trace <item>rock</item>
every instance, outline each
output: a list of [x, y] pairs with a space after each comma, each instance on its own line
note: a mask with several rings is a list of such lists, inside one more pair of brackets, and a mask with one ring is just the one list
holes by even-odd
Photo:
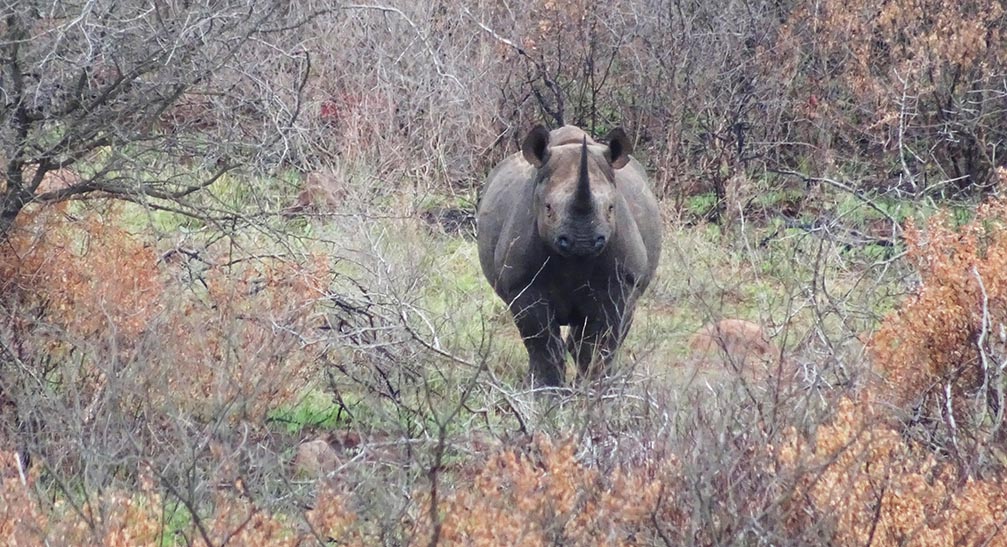
[[331, 472], [337, 469], [342, 462], [334, 448], [325, 439], [316, 439], [299, 444], [292, 464], [295, 474], [304, 476], [317, 477]]
[[728, 375], [741, 378], [747, 381], [763, 383], [774, 380], [782, 373], [782, 380], [789, 383], [792, 375], [786, 359], [781, 362], [781, 352], [758, 324], [745, 320], [729, 318], [705, 325], [692, 336], [689, 343], [690, 359], [699, 371], [704, 372], [726, 371]]

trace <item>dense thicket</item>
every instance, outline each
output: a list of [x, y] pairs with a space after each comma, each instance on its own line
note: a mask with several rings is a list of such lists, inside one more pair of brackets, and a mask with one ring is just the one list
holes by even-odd
[[[10, 544], [461, 544], [466, 545], [1003, 544], [1007, 293], [1003, 143], [1007, 137], [1007, 44], [1004, 3], [995, 1], [546, 1], [448, 0], [382, 3], [130, 1], [15, 2], [0, 4], [0, 528]], [[443, 233], [464, 226], [486, 173], [536, 124], [579, 124], [598, 136], [624, 125], [663, 200], [669, 249], [617, 375], [602, 382], [547, 396], [525, 390], [512, 353], [521, 344], [479, 276], [471, 241]], [[738, 369], [729, 350], [714, 375], [683, 375], [685, 338], [705, 321], [734, 315], [761, 321], [774, 336], [763, 368]]]

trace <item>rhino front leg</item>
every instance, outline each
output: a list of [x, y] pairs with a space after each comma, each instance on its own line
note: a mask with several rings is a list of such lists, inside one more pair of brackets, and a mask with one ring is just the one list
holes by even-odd
[[533, 384], [537, 387], [561, 387], [565, 380], [565, 350], [559, 331], [559, 326], [550, 329], [549, 333], [541, 336], [526, 336], [522, 334], [526, 348], [529, 354], [529, 369], [531, 373]]
[[594, 379], [600, 376], [601, 372], [607, 369], [619, 345], [619, 340], [608, 327], [598, 328], [580, 326], [571, 329], [567, 344], [578, 368], [578, 378]]
[[567, 345], [577, 364], [579, 378], [596, 379], [603, 372], [608, 370], [618, 350], [622, 343], [632, 321], [632, 310], [619, 310], [618, 313], [613, 312], [600, 319], [588, 320], [578, 325], [572, 326], [568, 340]]
[[524, 306], [511, 305], [515, 321], [529, 355], [529, 371], [532, 377], [533, 385], [537, 387], [560, 387], [565, 381], [565, 348], [560, 333], [560, 328], [547, 306], [538, 301]]

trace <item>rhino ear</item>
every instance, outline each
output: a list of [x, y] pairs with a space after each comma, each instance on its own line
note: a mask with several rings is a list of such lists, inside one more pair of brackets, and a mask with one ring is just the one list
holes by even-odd
[[547, 162], [549, 158], [549, 149], [548, 147], [550, 135], [549, 131], [541, 125], [537, 125], [526, 137], [522, 146], [522, 152], [525, 159], [536, 168], [539, 168]]
[[622, 128], [615, 128], [607, 135], [605, 139], [608, 143], [608, 150], [605, 154], [606, 158], [614, 169], [620, 169], [626, 165], [629, 160], [629, 156], [632, 152], [632, 144]]

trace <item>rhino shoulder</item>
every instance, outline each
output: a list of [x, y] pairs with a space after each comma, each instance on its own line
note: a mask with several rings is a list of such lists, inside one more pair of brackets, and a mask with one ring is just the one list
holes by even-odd
[[513, 283], [513, 278], [523, 272], [521, 257], [526, 256], [528, 247], [533, 245], [534, 214], [531, 207], [529, 186], [534, 181], [534, 169], [519, 153], [502, 161], [489, 175], [477, 212], [477, 236], [481, 266], [484, 273], [498, 293], [506, 292]]
[[632, 256], [631, 261], [638, 266], [643, 266], [646, 272], [644, 277], [647, 281], [654, 275], [661, 253], [661, 245], [663, 225], [661, 220], [660, 209], [645, 170], [640, 163], [633, 159], [625, 167], [616, 172], [616, 185], [625, 201], [628, 218], [623, 218], [623, 225], [626, 229], [627, 253]]

